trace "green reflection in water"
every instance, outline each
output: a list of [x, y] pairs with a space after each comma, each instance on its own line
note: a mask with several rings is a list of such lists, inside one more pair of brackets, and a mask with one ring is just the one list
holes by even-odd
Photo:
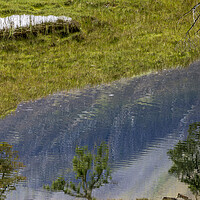
[[108, 165], [109, 153], [108, 145], [103, 142], [100, 145], [95, 148], [96, 150], [96, 154], [92, 153], [89, 151], [87, 146], [81, 147], [76, 147], [75, 155], [72, 161], [73, 163], [73, 170], [76, 175], [76, 179], [78, 179], [80, 183], [67, 182], [63, 179], [65, 178], [60, 177], [55, 181], [52, 184], [52, 186], [46, 185], [48, 186], [44, 186], [44, 188], [52, 191], [62, 191], [66, 194], [77, 197], [84, 198], [91, 200], [95, 198], [92, 198], [92, 192], [93, 190], [102, 186], [109, 183], [109, 179], [111, 179], [111, 173], [110, 169]]
[[16, 188], [16, 184], [26, 179], [24, 176], [20, 175], [20, 169], [24, 167], [25, 167], [22, 162], [19, 161], [19, 159], [17, 151], [14, 151], [12, 147], [12, 146], [5, 142], [4, 143], [0, 143], [0, 199], [2, 200], [6, 198], [6, 193], [7, 193], [12, 190], [15, 190]]
[[200, 122], [195, 122], [197, 123], [193, 123], [189, 126], [187, 139], [184, 141], [179, 141], [176, 146], [172, 149], [168, 151], [168, 154], [170, 158], [173, 162], [173, 164], [169, 171], [169, 173], [173, 174], [174, 175], [182, 182], [186, 183], [196, 198], [200, 195]]

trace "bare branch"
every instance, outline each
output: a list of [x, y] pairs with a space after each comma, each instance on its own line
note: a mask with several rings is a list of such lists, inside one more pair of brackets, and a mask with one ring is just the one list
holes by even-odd
[[200, 16], [199, 14], [189, 29], [186, 33], [186, 36], [190, 34], [189, 33], [191, 30], [193, 28], [200, 17]]
[[[186, 33], [186, 38], [189, 34], [189, 33], [195, 25], [199, 19], [200, 17], [200, 16], [199, 14], [196, 18], [195, 16], [196, 10], [200, 5], [200, 2], [198, 3], [187, 12], [184, 14], [183, 15], [179, 20], [177, 24], [179, 24], [180, 20], [184, 17], [188, 15], [188, 14], [192, 12], [193, 16], [193, 23], [192, 24]], [[199, 30], [195, 33], [197, 34], [199, 31]]]
[[196, 35], [200, 30], [199, 28], [198, 31], [197, 30]]
[[187, 12], [179, 19], [178, 24], [180, 20], [191, 12], [193, 12], [194, 13], [197, 7], [200, 6], [200, 2], [197, 4]]

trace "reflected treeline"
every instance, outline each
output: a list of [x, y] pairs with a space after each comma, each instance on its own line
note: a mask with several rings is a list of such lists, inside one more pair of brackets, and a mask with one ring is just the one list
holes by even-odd
[[174, 148], [174, 149], [169, 150], [168, 154], [170, 158], [173, 162], [173, 164], [169, 171], [169, 173], [173, 174], [174, 175], [182, 182], [186, 183], [189, 187], [192, 192], [195, 196], [197, 200], [197, 198], [200, 194], [200, 122], [195, 122], [197, 123], [194, 123], [189, 126], [187, 139], [184, 141], [179, 141], [175, 147]]
[[19, 170], [24, 167], [23, 163], [19, 161], [19, 159], [17, 151], [14, 151], [12, 147], [12, 146], [5, 142], [4, 143], [0, 143], [0, 199], [2, 200], [6, 198], [6, 193], [12, 190], [15, 190], [16, 188], [16, 184], [21, 181], [25, 180], [25, 177], [24, 177], [19, 174]]
[[20, 156], [24, 163], [27, 163], [27, 167], [24, 173], [29, 179], [29, 187], [40, 188], [43, 184], [47, 184], [49, 180], [53, 180], [59, 175], [65, 174], [65, 169], [73, 167], [69, 164], [74, 156], [74, 150], [76, 146], [87, 146], [90, 151], [95, 143], [99, 144], [102, 141], [106, 141], [110, 147], [110, 163], [127, 163], [131, 160], [135, 159], [143, 152], [154, 144], [160, 139], [168, 137], [169, 134], [180, 132], [184, 134], [186, 125], [193, 121], [199, 121], [200, 101], [200, 90], [199, 85], [200, 83], [198, 65], [188, 70], [183, 70], [167, 71], [160, 75], [152, 74], [148, 76], [140, 77], [122, 82], [118, 82], [112, 85], [93, 88], [87, 88], [82, 91], [59, 93], [40, 100], [19, 105], [16, 115], [11, 115], [0, 121], [0, 135], [2, 140], [11, 142], [20, 153]]

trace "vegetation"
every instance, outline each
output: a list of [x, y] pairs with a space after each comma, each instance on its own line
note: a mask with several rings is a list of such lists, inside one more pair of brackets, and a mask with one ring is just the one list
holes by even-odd
[[179, 141], [177, 145], [173, 149], [168, 152], [169, 158], [173, 161], [173, 165], [169, 171], [170, 173], [175, 175], [180, 181], [185, 183], [189, 185], [190, 190], [192, 191], [196, 198], [200, 195], [200, 148], [199, 150], [200, 144], [200, 122], [196, 123], [194, 123], [190, 125], [188, 132], [188, 136], [186, 140], [187, 141]]
[[48, 189], [53, 191], [57, 191], [61, 190], [62, 191], [66, 194], [77, 197], [86, 198], [89, 200], [92, 200], [92, 193], [93, 189], [99, 188], [103, 185], [108, 183], [109, 179], [111, 179], [110, 168], [109, 170], [108, 163], [108, 157], [109, 153], [108, 151], [108, 147], [105, 143], [101, 143], [101, 145], [97, 147], [96, 148], [96, 155], [95, 155], [90, 152], [89, 152], [87, 147], [77, 147], [76, 150], [76, 154], [73, 159], [73, 170], [76, 174], [76, 179], [79, 180], [79, 183], [73, 183], [72, 181], [68, 182], [65, 181], [64, 178], [60, 177], [55, 181], [52, 183], [52, 187], [48, 185], [43, 187], [46, 189]]
[[199, 54], [200, 45], [194, 37], [191, 45], [182, 41], [188, 29], [191, 25], [192, 15], [182, 19], [177, 23], [181, 16], [188, 11], [188, 9], [195, 5], [196, 0], [182, 0], [174, 1], [162, 0], [158, 1], [152, 0], [67, 0], [0, 0], [0, 16], [4, 17], [16, 14], [23, 14], [68, 16], [79, 23], [81, 28], [81, 32], [71, 34], [67, 37], [62, 37], [54, 34], [46, 35], [40, 34], [36, 37], [31, 37], [27, 39], [0, 39], [0, 116], [2, 117], [15, 110], [18, 104], [23, 101], [33, 100], [47, 95], [57, 91], [66, 90], [83, 87], [86, 85], [91, 85], [105, 83], [124, 77], [129, 77], [180, 65], [185, 66], [198, 58]]
[[[72, 20], [69, 22], [70, 21], [65, 21], [61, 19], [56, 20], [58, 21], [52, 22], [48, 22], [40, 24], [23, 27], [20, 27], [13, 29], [12, 26], [9, 28], [0, 30], [0, 39], [12, 39], [23, 38], [27, 39], [31, 37], [37, 37], [37, 36], [39, 33], [47, 35], [50, 34], [54, 34], [62, 36], [68, 36], [70, 32], [71, 33], [80, 32], [80, 30], [77, 23]], [[8, 27], [11, 24], [7, 24]], [[20, 16], [25, 16], [23, 15], [17, 15]], [[19, 20], [19, 21], [24, 19], [23, 18]], [[25, 15], [28, 16], [30, 15]]]
[[7, 143], [0, 143], [0, 199], [2, 200], [6, 198], [6, 193], [10, 191], [11, 190], [15, 190], [16, 188], [16, 184], [21, 181], [25, 180], [25, 177], [24, 177], [19, 174], [19, 170], [24, 167], [23, 163], [19, 161], [19, 159], [18, 155], [16, 151], [13, 151], [12, 146]]
[[198, 34], [198, 33], [200, 30], [198, 26], [195, 26], [198, 24], [200, 16], [199, 10], [200, 2], [198, 3], [192, 7], [189, 11], [184, 14], [183, 17], [187, 16], [188, 14], [192, 13], [193, 17], [193, 23], [192, 21], [191, 25], [186, 34], [186, 36], [189, 36], [190, 38], [190, 33], [192, 30], [193, 34]]

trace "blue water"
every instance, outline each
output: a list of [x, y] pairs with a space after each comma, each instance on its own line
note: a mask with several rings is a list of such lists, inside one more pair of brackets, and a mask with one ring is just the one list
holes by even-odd
[[[7, 195], [8, 199], [24, 200], [55, 199], [72, 199], [61, 193], [54, 193], [48, 192], [42, 189], [43, 184], [51, 183], [56, 177], [66, 174], [65, 178], [72, 178], [70, 171], [72, 167], [71, 161], [73, 157], [76, 145], [82, 146], [87, 144], [91, 150], [95, 144], [105, 141], [109, 144], [110, 152], [110, 161], [113, 173], [113, 178], [112, 182], [99, 190], [94, 191], [94, 195], [100, 199], [114, 198], [133, 199], [142, 197], [155, 198], [161, 198], [156, 191], [163, 176], [168, 180], [167, 172], [171, 164], [167, 157], [166, 152], [176, 144], [178, 140], [184, 139], [187, 135], [187, 129], [189, 124], [195, 121], [200, 121], [200, 117], [199, 113], [200, 109], [200, 63], [197, 62], [184, 69], [165, 70], [161, 72], [130, 79], [123, 79], [108, 85], [102, 85], [91, 88], [89, 87], [84, 89], [58, 93], [36, 101], [25, 103], [21, 103], [18, 107], [16, 113], [8, 116], [4, 119], [0, 120], [0, 134], [1, 142], [5, 141], [13, 145], [15, 150], [17, 150], [22, 161], [26, 166], [22, 173], [27, 177], [27, 181], [17, 187], [17, 190], [12, 192]], [[177, 193], [180, 191], [173, 191]]]

